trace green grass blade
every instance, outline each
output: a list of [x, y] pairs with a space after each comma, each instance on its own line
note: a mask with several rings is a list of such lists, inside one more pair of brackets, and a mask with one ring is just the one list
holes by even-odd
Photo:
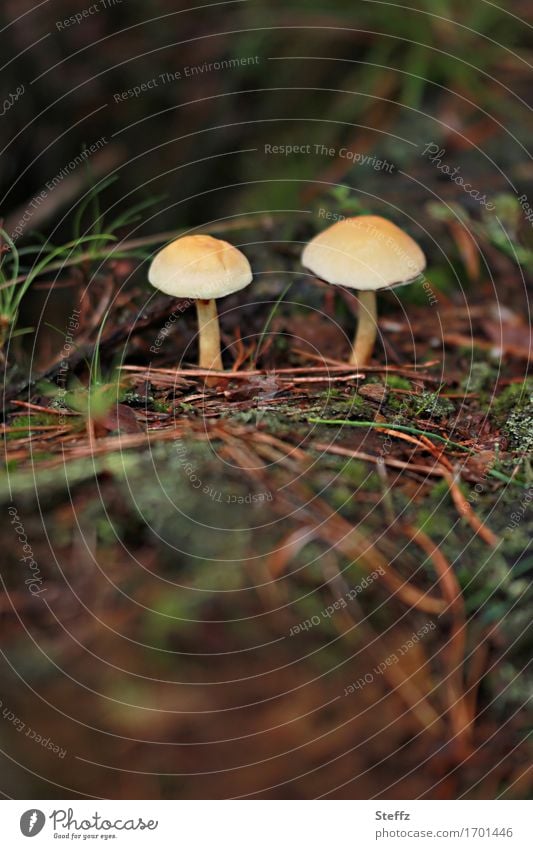
[[252, 363], [254, 368], [256, 364], [266, 335], [276, 312], [292, 285], [292, 280], [280, 294], [273, 306], [268, 316], [262, 331], [256, 350]]

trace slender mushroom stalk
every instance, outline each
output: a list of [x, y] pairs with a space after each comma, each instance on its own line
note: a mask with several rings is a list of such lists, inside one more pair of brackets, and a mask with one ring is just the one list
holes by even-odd
[[[153, 286], [169, 295], [195, 300], [198, 322], [199, 365], [202, 369], [223, 371], [220, 343], [220, 333], [216, 299], [238, 291], [251, 283], [252, 273], [248, 260], [238, 249], [226, 242], [207, 235], [193, 235], [180, 238], [166, 246], [154, 257], [148, 273], [149, 281]], [[217, 375], [205, 379], [209, 386], [217, 382]]]
[[199, 345], [199, 367], [208, 370], [214, 369], [219, 371], [223, 370], [220, 341], [220, 331], [216, 303], [214, 299], [207, 300], [197, 299], [196, 304], [198, 321]]
[[377, 332], [377, 301], [375, 291], [368, 290], [358, 292], [357, 297], [359, 302], [358, 321], [357, 329], [355, 334], [350, 362], [357, 367], [363, 366], [368, 363], [372, 354], [374, 348]]
[[340, 221], [315, 236], [304, 249], [301, 263], [322, 281], [356, 290], [359, 303], [358, 325], [349, 362], [357, 367], [364, 367], [371, 358], [377, 334], [377, 316], [376, 291], [385, 288], [391, 288], [414, 280], [425, 268], [426, 262], [424, 254], [411, 237], [391, 222], [378, 216], [364, 215]]

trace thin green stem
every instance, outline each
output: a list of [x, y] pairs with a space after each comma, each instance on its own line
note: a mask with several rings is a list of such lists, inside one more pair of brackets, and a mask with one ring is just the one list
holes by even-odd
[[307, 420], [313, 423], [336, 425], [345, 425], [355, 427], [364, 427], [388, 429], [434, 438], [456, 448], [466, 451], [472, 450], [459, 443], [454, 442], [446, 438], [436, 434], [413, 427], [384, 422], [375, 422], [343, 420], [328, 420], [316, 418], [311, 418]]
[[265, 337], [268, 331], [274, 316], [280, 304], [284, 299], [292, 285], [292, 281], [291, 280], [281, 293], [274, 304], [268, 316], [264, 326], [253, 358], [251, 364], [253, 368], [255, 368], [263, 343]]
[[[395, 430], [416, 435], [420, 435], [443, 442], [447, 445], [461, 450], [469, 454], [475, 453], [477, 449], [468, 447], [450, 440], [437, 434], [416, 428], [416, 427], [384, 422], [354, 421], [348, 420], [335, 420], [316, 418], [309, 418], [308, 421], [312, 423], [331, 425], [344, 425], [352, 427]], [[515, 484], [525, 489], [528, 485], [524, 482], [514, 477], [510, 477], [495, 469], [490, 469], [487, 474], [497, 479], [510, 484]]]

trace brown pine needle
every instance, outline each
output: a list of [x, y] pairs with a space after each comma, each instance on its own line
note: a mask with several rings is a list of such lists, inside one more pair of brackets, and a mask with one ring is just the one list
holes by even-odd
[[463, 599], [460, 587], [451, 565], [440, 549], [423, 530], [403, 522], [401, 526], [405, 534], [425, 552], [433, 564], [442, 594], [447, 603], [452, 622], [450, 635], [446, 653], [448, 697], [450, 719], [455, 739], [462, 757], [469, 755], [472, 727], [472, 716], [464, 693], [463, 676], [466, 641], [466, 619]]
[[325, 443], [315, 443], [310, 446], [315, 450], [346, 457], [376, 463], [384, 463], [389, 466], [400, 469], [424, 474], [442, 477], [444, 473], [442, 467], [436, 465], [430, 466], [406, 462], [387, 457], [383, 457], [370, 454]]
[[77, 412], [62, 410], [50, 407], [46, 407], [32, 403], [18, 400], [14, 400], [10, 403], [14, 406], [22, 407], [29, 410], [33, 410], [37, 412], [43, 412], [47, 414], [59, 416], [79, 417], [81, 414]]
[[449, 485], [451, 496], [458, 511], [468, 522], [471, 527], [480, 538], [489, 546], [493, 548], [497, 547], [500, 543], [500, 539], [482, 522], [473, 509], [471, 505], [462, 492], [454, 475], [448, 472], [444, 472], [444, 477]]

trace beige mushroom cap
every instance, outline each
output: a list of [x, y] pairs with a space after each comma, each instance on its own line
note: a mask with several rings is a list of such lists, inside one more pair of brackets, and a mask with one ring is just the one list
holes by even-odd
[[393, 223], [379, 216], [363, 215], [340, 221], [318, 234], [305, 248], [302, 255], [302, 264], [319, 278], [330, 283], [360, 290], [376, 290], [409, 282], [423, 271], [426, 265], [425, 256], [414, 240]]
[[252, 271], [247, 258], [236, 248], [227, 242], [210, 236], [197, 234], [183, 237], [174, 241], [161, 250], [153, 259], [148, 272], [148, 279], [154, 287], [172, 296], [207, 300], [219, 298], [240, 290], [252, 282]]

